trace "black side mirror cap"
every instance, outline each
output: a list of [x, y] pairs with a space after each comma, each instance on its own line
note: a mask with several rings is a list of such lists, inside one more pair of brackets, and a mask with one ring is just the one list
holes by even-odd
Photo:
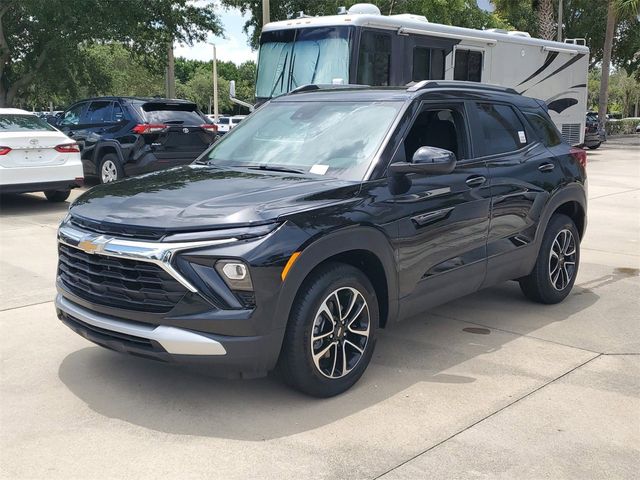
[[389, 164], [389, 171], [396, 174], [412, 173], [425, 174], [447, 174], [452, 172], [455, 168], [457, 161], [455, 154], [453, 152], [440, 148], [428, 146], [424, 146], [419, 148], [414, 154], [411, 162], [400, 162]]

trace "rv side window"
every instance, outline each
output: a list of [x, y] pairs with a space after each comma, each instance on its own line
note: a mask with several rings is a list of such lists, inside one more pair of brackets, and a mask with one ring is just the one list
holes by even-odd
[[481, 128], [481, 137], [484, 151], [484, 155], [494, 155], [518, 150], [527, 144], [526, 131], [522, 123], [512, 107], [505, 105], [501, 105], [482, 103], [477, 104], [478, 112], [478, 118]]
[[480, 82], [481, 79], [483, 56], [482, 52], [469, 50], [457, 49], [455, 53], [454, 80], [458, 80]]
[[548, 147], [555, 146], [563, 142], [560, 134], [553, 123], [539, 115], [529, 112], [523, 112], [529, 122], [544, 145]]
[[415, 47], [413, 50], [413, 63], [412, 80], [415, 81], [444, 79], [444, 51], [440, 49], [433, 49], [421, 47]]
[[364, 31], [361, 37], [357, 77], [357, 83], [362, 84], [376, 86], [388, 86], [390, 82], [391, 37], [387, 34], [378, 33], [370, 31]]

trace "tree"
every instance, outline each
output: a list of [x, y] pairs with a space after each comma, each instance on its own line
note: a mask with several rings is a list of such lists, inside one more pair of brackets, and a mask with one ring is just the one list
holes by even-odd
[[49, 88], [53, 88], [56, 82], [77, 83], [76, 78], [94, 74], [85, 63], [83, 49], [91, 45], [119, 41], [131, 52], [143, 59], [147, 67], [161, 71], [165, 63], [166, 47], [171, 39], [188, 44], [206, 39], [209, 33], [220, 34], [222, 30], [211, 2], [195, 3], [185, 0], [76, 0], [72, 2], [65, 0], [3, 0], [0, 4], [0, 107], [10, 105], [21, 95], [33, 87], [34, 83], [47, 83]]
[[637, 17], [640, 9], [640, 0], [608, 0], [606, 30], [603, 51], [602, 70], [599, 100], [598, 118], [600, 126], [603, 127], [606, 120], [608, 97], [608, 87], [611, 64], [611, 56], [613, 48], [614, 35], [617, 21], [621, 18]]
[[552, 0], [540, 0], [537, 7], [538, 23], [538, 33], [539, 37], [548, 40], [553, 40], [555, 36], [557, 22], [555, 19], [554, 10]]
[[[483, 10], [477, 6], [476, 0], [369, 0], [374, 4], [386, 15], [393, 14], [409, 13], [426, 16], [429, 21], [439, 23], [479, 29], [486, 28], [504, 27], [508, 25], [497, 16]], [[271, 21], [284, 20], [300, 11], [304, 11], [308, 15], [334, 15], [340, 6], [350, 7], [359, 0], [270, 0]], [[259, 37], [262, 26], [262, 0], [222, 0], [223, 5], [238, 8], [244, 13], [251, 14], [243, 30], [251, 35], [249, 44], [256, 49], [259, 44]]]

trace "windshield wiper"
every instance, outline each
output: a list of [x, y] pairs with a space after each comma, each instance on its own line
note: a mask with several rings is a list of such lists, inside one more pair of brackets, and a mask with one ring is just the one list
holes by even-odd
[[262, 165], [248, 165], [234, 165], [229, 168], [244, 168], [252, 170], [271, 171], [300, 174], [307, 174], [307, 172], [303, 170], [291, 168], [285, 166], [261, 164]]

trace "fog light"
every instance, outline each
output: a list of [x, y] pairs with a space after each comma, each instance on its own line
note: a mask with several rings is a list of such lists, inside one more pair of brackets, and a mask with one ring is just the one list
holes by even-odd
[[220, 274], [231, 290], [252, 291], [253, 289], [252, 283], [248, 268], [244, 263], [233, 260], [221, 260], [216, 263], [215, 267], [219, 274]]

